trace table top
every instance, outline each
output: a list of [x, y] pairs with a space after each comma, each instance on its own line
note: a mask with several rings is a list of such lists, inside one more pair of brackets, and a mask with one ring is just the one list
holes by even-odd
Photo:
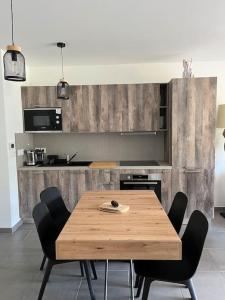
[[[59, 236], [56, 242], [56, 259], [85, 259], [89, 260], [100, 259], [120, 260], [135, 259], [180, 260], [182, 255], [182, 245], [180, 239], [169, 220], [158, 199], [153, 191], [141, 190], [107, 190], [105, 191], [85, 192], [81, 198]], [[129, 205], [130, 209], [128, 212], [119, 214], [100, 211], [98, 208], [102, 203], [111, 201], [115, 200], [122, 204]]]

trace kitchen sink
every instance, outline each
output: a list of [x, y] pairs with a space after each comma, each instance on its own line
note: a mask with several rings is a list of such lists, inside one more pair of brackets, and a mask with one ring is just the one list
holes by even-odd
[[43, 166], [52, 167], [60, 167], [73, 166], [77, 167], [82, 166], [88, 166], [93, 162], [91, 161], [71, 161], [68, 165], [66, 161], [65, 162], [63, 161], [56, 161], [56, 162], [49, 164], [39, 165], [39, 167], [45, 167]]
[[74, 166], [88, 166], [93, 162], [91, 161], [72, 161], [68, 164], [65, 165]]

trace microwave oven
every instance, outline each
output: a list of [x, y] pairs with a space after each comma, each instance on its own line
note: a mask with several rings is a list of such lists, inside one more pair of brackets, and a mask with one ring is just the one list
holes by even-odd
[[26, 108], [28, 109], [24, 109], [24, 131], [27, 132], [37, 132], [35, 133], [42, 132], [62, 132], [62, 113], [61, 108]]

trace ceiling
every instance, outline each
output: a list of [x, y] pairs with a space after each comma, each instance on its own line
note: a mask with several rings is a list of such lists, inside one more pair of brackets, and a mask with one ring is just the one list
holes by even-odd
[[[55, 65], [59, 64], [59, 49], [54, 45], [58, 41], [64, 41], [68, 43], [65, 52], [65, 65], [118, 64], [156, 62], [170, 62], [192, 57], [194, 61], [201, 60], [225, 60], [225, 0], [191, 0], [187, 1], [177, 0], [67, 0], [61, 1], [57, 0], [14, 0], [15, 38], [15, 42], [22, 46], [28, 65], [35, 66]], [[10, 10], [10, 0], [1, 0], [0, 19], [0, 47], [2, 48], [11, 43]]]

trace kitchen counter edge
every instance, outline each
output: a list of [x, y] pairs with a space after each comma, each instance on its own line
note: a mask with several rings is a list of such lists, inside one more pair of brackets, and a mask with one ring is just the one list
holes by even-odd
[[28, 166], [18, 167], [17, 170], [20, 171], [44, 171], [49, 170], [47, 171], [54, 170], [97, 170], [106, 169], [106, 170], [110, 169], [111, 170], [117, 170], [132, 169], [136, 170], [140, 169], [141, 170], [145, 169], [164, 170], [171, 170], [173, 166], [164, 164], [157, 166], [119, 166], [115, 168], [92, 168], [84, 166], [67, 166], [55, 167], [51, 167], [43, 166], [45, 167], [32, 166]]

